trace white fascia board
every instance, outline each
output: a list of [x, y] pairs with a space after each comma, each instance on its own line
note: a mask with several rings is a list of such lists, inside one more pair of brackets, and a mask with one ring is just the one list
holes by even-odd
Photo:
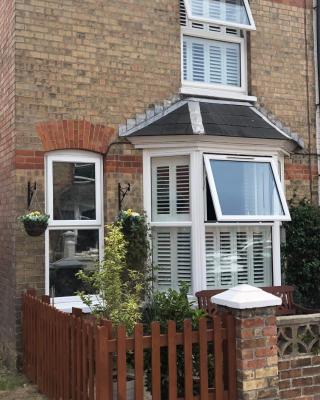
[[195, 149], [210, 153], [220, 153], [252, 155], [277, 155], [281, 154], [288, 155], [297, 147], [292, 141], [284, 140], [245, 138], [219, 136], [203, 135], [185, 135], [165, 136], [145, 136], [129, 137], [130, 142], [138, 149], [171, 149], [176, 148], [180, 150], [183, 148], [188, 149]]

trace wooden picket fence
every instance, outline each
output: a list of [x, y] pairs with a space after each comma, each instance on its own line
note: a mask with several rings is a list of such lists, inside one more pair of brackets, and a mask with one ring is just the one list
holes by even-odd
[[[142, 400], [148, 396], [154, 400], [160, 400], [166, 398], [170, 400], [236, 400], [235, 331], [233, 316], [227, 315], [216, 315], [212, 321], [205, 318], [200, 320], [198, 330], [194, 331], [189, 320], [184, 321], [184, 332], [177, 332], [175, 322], [168, 321], [166, 333], [161, 333], [159, 322], [152, 322], [150, 334], [144, 335], [143, 324], [136, 324], [132, 338], [127, 336], [123, 325], [114, 331], [109, 320], [98, 323], [93, 318], [83, 315], [80, 310], [73, 310], [72, 314], [63, 313], [51, 306], [48, 296], [37, 297], [34, 291], [28, 291], [22, 298], [22, 322], [24, 371], [29, 380], [38, 386], [39, 391], [53, 400], [110, 400], [115, 399], [128, 400], [133, 399]], [[161, 393], [161, 352], [167, 348], [168, 382], [168, 395]], [[177, 359], [178, 352], [183, 358], [184, 378], [184, 398], [178, 397], [177, 380], [178, 380]], [[152, 396], [145, 393], [145, 358], [148, 351], [151, 364], [151, 378]], [[127, 375], [128, 377], [127, 358], [130, 352], [133, 366], [130, 372], [134, 379], [133, 396], [128, 395]], [[193, 362], [195, 346], [199, 360], [198, 394], [194, 394], [194, 378]], [[213, 361], [213, 387], [210, 387], [208, 357], [210, 351]]]

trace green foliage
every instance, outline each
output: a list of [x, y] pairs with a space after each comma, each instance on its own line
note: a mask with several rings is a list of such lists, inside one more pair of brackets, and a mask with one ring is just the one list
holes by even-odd
[[[1, 369], [0, 372], [0, 392], [2, 391], [6, 391], [13, 390], [19, 387], [22, 387], [26, 382], [26, 380], [24, 376], [19, 374], [15, 374], [6, 370], [7, 369]], [[0, 397], [1, 399], [1, 394]]]
[[296, 287], [297, 295], [296, 301], [308, 307], [320, 308], [320, 210], [320, 206], [311, 205], [306, 201], [302, 201], [296, 206], [290, 208], [292, 221], [285, 224], [286, 234], [286, 243], [282, 246], [283, 264], [286, 283]]
[[[127, 244], [122, 233], [121, 226], [113, 225], [107, 227], [107, 233], [105, 240], [104, 260], [100, 264], [99, 268], [90, 274], [80, 271], [77, 275], [83, 282], [93, 288], [94, 291], [100, 295], [96, 297], [98, 304], [94, 304], [92, 296], [88, 295], [83, 292], [79, 292], [81, 299], [90, 309], [93, 314], [99, 318], [103, 318], [111, 320], [115, 328], [121, 324], [125, 324], [128, 335], [132, 334], [135, 323], [140, 320], [141, 314], [139, 305], [142, 288], [141, 282], [143, 278], [140, 273], [130, 268], [126, 262]], [[128, 279], [124, 280], [123, 275], [125, 270]]]
[[[150, 261], [151, 257], [150, 248], [149, 227], [145, 215], [141, 215], [129, 209], [126, 211], [121, 211], [118, 217], [116, 224], [119, 224], [122, 232], [126, 241], [126, 264], [133, 270], [138, 272], [144, 277], [143, 288], [144, 288], [143, 295], [145, 296], [151, 287], [152, 275], [152, 267]], [[128, 276], [126, 271], [124, 271], [123, 279], [128, 280]]]
[[[158, 321], [160, 324], [161, 333], [167, 333], [167, 320], [175, 320], [177, 331], [182, 331], [183, 327], [183, 322], [186, 318], [191, 320], [193, 329], [197, 329], [199, 319], [206, 315], [203, 310], [200, 310], [193, 307], [193, 303], [190, 303], [187, 297], [189, 288], [187, 284], [182, 284], [179, 291], [180, 292], [170, 289], [166, 292], [156, 292], [151, 301], [147, 306], [144, 312], [144, 316], [143, 321], [146, 325], [146, 333], [150, 334], [150, 325], [152, 321]], [[164, 400], [168, 399], [168, 390], [169, 386], [168, 375], [168, 353], [167, 348], [162, 348], [160, 353], [161, 361], [161, 398]], [[177, 377], [178, 397], [184, 397], [184, 355], [182, 346], [177, 346]], [[197, 345], [193, 345], [193, 365], [194, 387], [194, 394], [198, 394], [199, 390], [198, 386], [199, 380], [199, 350]], [[151, 382], [151, 353], [148, 351], [145, 358], [146, 384], [148, 390], [152, 391]], [[212, 358], [209, 357], [209, 381], [212, 381], [213, 370], [212, 367]]]

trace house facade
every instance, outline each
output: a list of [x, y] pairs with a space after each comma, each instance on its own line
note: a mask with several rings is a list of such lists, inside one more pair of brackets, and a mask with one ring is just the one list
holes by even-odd
[[[28, 286], [53, 296], [61, 307], [69, 308], [79, 287], [74, 274], [80, 269], [91, 269], [103, 254], [104, 225], [114, 220], [120, 208], [146, 212], [152, 229], [154, 262], [157, 266], [156, 285], [160, 290], [177, 286], [182, 281], [189, 282], [191, 294], [201, 289], [230, 287], [240, 283], [268, 286], [281, 284], [280, 249], [281, 223], [290, 219], [287, 201], [293, 198], [307, 198], [316, 203], [319, 197], [318, 182], [313, 12], [312, 2], [308, 0], [225, 0], [92, 1], [2, 0], [0, 7], [0, 281], [0, 359], [11, 365], [16, 361], [20, 323], [20, 295]], [[50, 214], [49, 227], [44, 235], [36, 238], [28, 236], [16, 218], [28, 209], [39, 209]]]

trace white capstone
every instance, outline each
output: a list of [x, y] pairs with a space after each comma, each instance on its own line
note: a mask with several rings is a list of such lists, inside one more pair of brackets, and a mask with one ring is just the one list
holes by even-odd
[[267, 292], [259, 288], [251, 286], [252, 285], [242, 284], [216, 295], [211, 298], [212, 302], [218, 305], [225, 306], [230, 308], [239, 309], [245, 309], [260, 308], [272, 306], [277, 306], [282, 304], [282, 300], [278, 297]]

